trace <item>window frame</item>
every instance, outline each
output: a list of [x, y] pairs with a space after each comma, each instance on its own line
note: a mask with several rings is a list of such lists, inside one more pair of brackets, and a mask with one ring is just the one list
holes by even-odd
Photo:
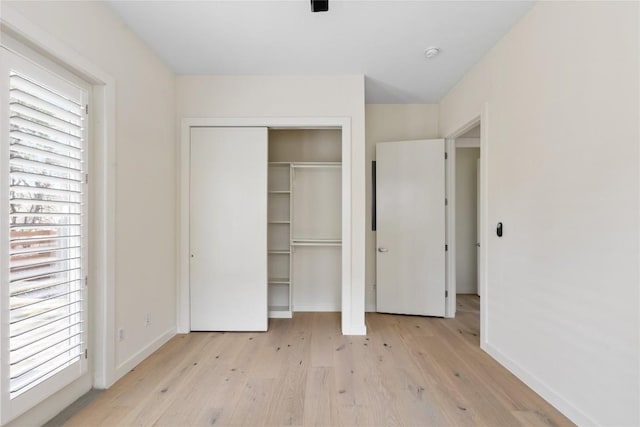
[[[10, 231], [8, 226], [9, 222], [9, 134], [9, 72], [13, 70], [31, 77], [53, 88], [69, 87], [82, 92], [81, 105], [89, 105], [92, 87], [88, 83], [51, 61], [38, 54], [4, 33], [0, 53], [3, 59], [0, 71], [3, 77], [0, 82], [0, 131], [2, 138], [0, 153], [0, 198], [2, 205], [0, 212], [0, 223], [7, 225], [0, 228], [0, 245], [3, 249], [0, 259], [0, 275], [2, 282], [0, 289], [0, 423], [5, 423], [19, 416], [89, 372], [89, 361], [85, 354], [76, 362], [13, 399], [10, 398], [9, 339], [9, 288], [8, 284]], [[86, 179], [82, 186], [83, 219], [81, 228], [82, 238], [82, 271], [80, 277], [85, 280], [81, 305], [83, 329], [81, 339], [85, 350], [89, 348], [91, 343], [89, 301], [91, 297], [86, 279], [89, 274], [89, 238], [91, 218], [90, 188]], [[86, 116], [85, 123], [82, 159], [84, 165], [83, 172], [87, 177], [91, 167], [91, 141], [90, 120]]]

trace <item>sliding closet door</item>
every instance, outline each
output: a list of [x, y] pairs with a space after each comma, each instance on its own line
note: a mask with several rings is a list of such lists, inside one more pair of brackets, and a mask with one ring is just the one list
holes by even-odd
[[190, 200], [190, 293], [191, 331], [267, 331], [267, 190], [268, 134], [266, 128], [191, 128]]

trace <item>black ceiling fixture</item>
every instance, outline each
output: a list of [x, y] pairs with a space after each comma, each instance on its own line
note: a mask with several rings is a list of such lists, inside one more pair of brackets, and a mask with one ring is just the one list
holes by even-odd
[[324, 12], [328, 11], [329, 5], [329, 0], [311, 0], [311, 11], [314, 12]]

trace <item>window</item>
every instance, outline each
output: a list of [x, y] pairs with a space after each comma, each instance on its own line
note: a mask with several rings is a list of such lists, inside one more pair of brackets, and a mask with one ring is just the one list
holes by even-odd
[[2, 421], [8, 421], [79, 377], [86, 371], [86, 341], [87, 180], [87, 137], [86, 114], [87, 91], [53, 73], [2, 48], [2, 60], [2, 151], [2, 224], [2, 276], [1, 311], [2, 317], [1, 367], [2, 373]]

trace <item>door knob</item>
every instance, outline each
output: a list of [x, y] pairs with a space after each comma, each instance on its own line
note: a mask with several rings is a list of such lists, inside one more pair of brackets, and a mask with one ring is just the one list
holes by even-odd
[[382, 253], [387, 252], [388, 252], [388, 249], [386, 248], [381, 247], [377, 249], [379, 250], [378, 251]]

